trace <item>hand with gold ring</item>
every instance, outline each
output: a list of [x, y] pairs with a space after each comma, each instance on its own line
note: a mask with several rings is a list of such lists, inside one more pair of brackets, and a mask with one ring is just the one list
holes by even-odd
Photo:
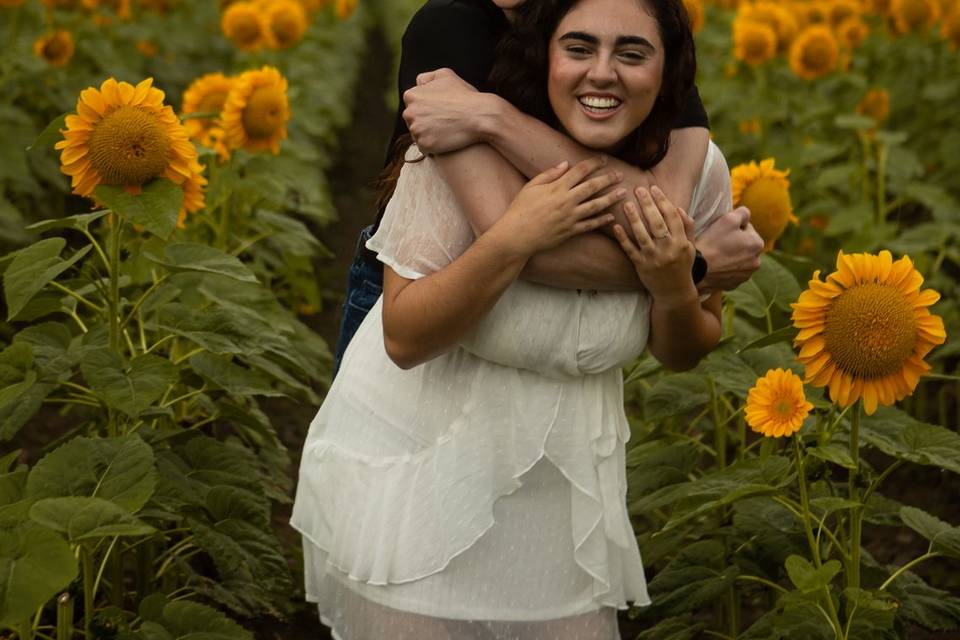
[[696, 248], [688, 237], [685, 221], [686, 214], [667, 199], [664, 193], [656, 186], [649, 190], [641, 187], [637, 189], [637, 200], [640, 205], [639, 211], [634, 201], [629, 201], [622, 207], [636, 239], [634, 244], [622, 226], [614, 224], [614, 232], [624, 251], [633, 263], [641, 281], [654, 300], [667, 303], [689, 299], [690, 295], [697, 296], [691, 273]]

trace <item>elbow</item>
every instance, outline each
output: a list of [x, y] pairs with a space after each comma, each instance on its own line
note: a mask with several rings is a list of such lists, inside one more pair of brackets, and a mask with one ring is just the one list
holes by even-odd
[[661, 360], [662, 364], [671, 371], [678, 373], [688, 371], [694, 369], [700, 362], [707, 353], [696, 355], [687, 354], [683, 357], [675, 357], [671, 359]]
[[386, 334], [384, 340], [385, 351], [392, 362], [399, 368], [405, 370], [411, 369], [424, 362], [409, 346], [400, 341], [392, 339]]
[[388, 331], [385, 326], [384, 339], [385, 351], [392, 362], [400, 369], [409, 370], [426, 362], [433, 358], [436, 354], [428, 349], [423, 340], [407, 337], [399, 337]]

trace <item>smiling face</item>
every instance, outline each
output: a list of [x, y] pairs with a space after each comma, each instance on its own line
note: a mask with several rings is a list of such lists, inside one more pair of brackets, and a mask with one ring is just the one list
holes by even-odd
[[623, 140], [641, 124], [651, 112], [661, 87], [665, 57], [657, 21], [642, 0], [580, 0], [561, 20], [549, 43], [548, 98], [559, 122], [568, 135], [587, 147], [614, 152]]

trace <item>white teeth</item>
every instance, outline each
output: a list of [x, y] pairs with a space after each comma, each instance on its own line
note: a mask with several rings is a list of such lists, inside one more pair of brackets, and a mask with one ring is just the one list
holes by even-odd
[[621, 103], [619, 99], [611, 97], [581, 96], [579, 99], [580, 103], [587, 107], [595, 109], [610, 109], [618, 107]]

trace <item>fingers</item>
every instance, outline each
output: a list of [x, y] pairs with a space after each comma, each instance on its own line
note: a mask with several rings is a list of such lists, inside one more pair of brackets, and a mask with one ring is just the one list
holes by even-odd
[[420, 86], [429, 82], [435, 79], [437, 71], [433, 69], [433, 71], [424, 72], [417, 75], [416, 80], [416, 85]]
[[634, 236], [641, 251], [645, 250], [649, 251], [655, 248], [653, 240], [644, 222], [636, 205], [633, 201], [628, 201], [623, 205], [623, 210]]
[[739, 229], [745, 230], [750, 223], [751, 212], [747, 207], [741, 206], [733, 211], [737, 219]]
[[528, 185], [540, 185], [555, 181], [563, 175], [567, 171], [569, 164], [566, 160], [559, 164], [539, 174], [529, 181]]
[[666, 222], [657, 205], [654, 201], [650, 193], [646, 188], [641, 187], [636, 190], [637, 199], [643, 216], [643, 220], [646, 224], [651, 236], [656, 239], [662, 239], [672, 234]]
[[573, 235], [594, 231], [615, 221], [615, 217], [611, 214], [603, 214], [581, 221], [572, 226]]
[[683, 229], [687, 238], [690, 242], [694, 242], [696, 234], [696, 225], [693, 219], [681, 208], [677, 208], [683, 223]]
[[624, 178], [622, 172], [616, 171], [611, 173], [598, 176], [589, 179], [575, 186], [570, 192], [571, 196], [578, 202], [583, 202], [593, 197], [598, 193], [619, 182]]
[[659, 187], [653, 186], [650, 191], [651, 195], [661, 214], [663, 219], [667, 226], [669, 234], [678, 239], [686, 236], [683, 220], [681, 216], [682, 210], [675, 206], [666, 196]]
[[626, 189], [618, 189], [609, 193], [598, 196], [581, 203], [575, 210], [576, 216], [582, 218], [596, 214], [606, 210], [625, 198], [627, 193]]
[[592, 157], [577, 163], [564, 177], [562, 184], [566, 189], [571, 189], [577, 185], [590, 175], [606, 165], [607, 161], [605, 156], [601, 155]]
[[613, 232], [621, 247], [628, 257], [635, 265], [641, 263], [643, 259], [640, 251], [634, 243], [630, 239], [624, 228], [617, 223], [613, 228]]

